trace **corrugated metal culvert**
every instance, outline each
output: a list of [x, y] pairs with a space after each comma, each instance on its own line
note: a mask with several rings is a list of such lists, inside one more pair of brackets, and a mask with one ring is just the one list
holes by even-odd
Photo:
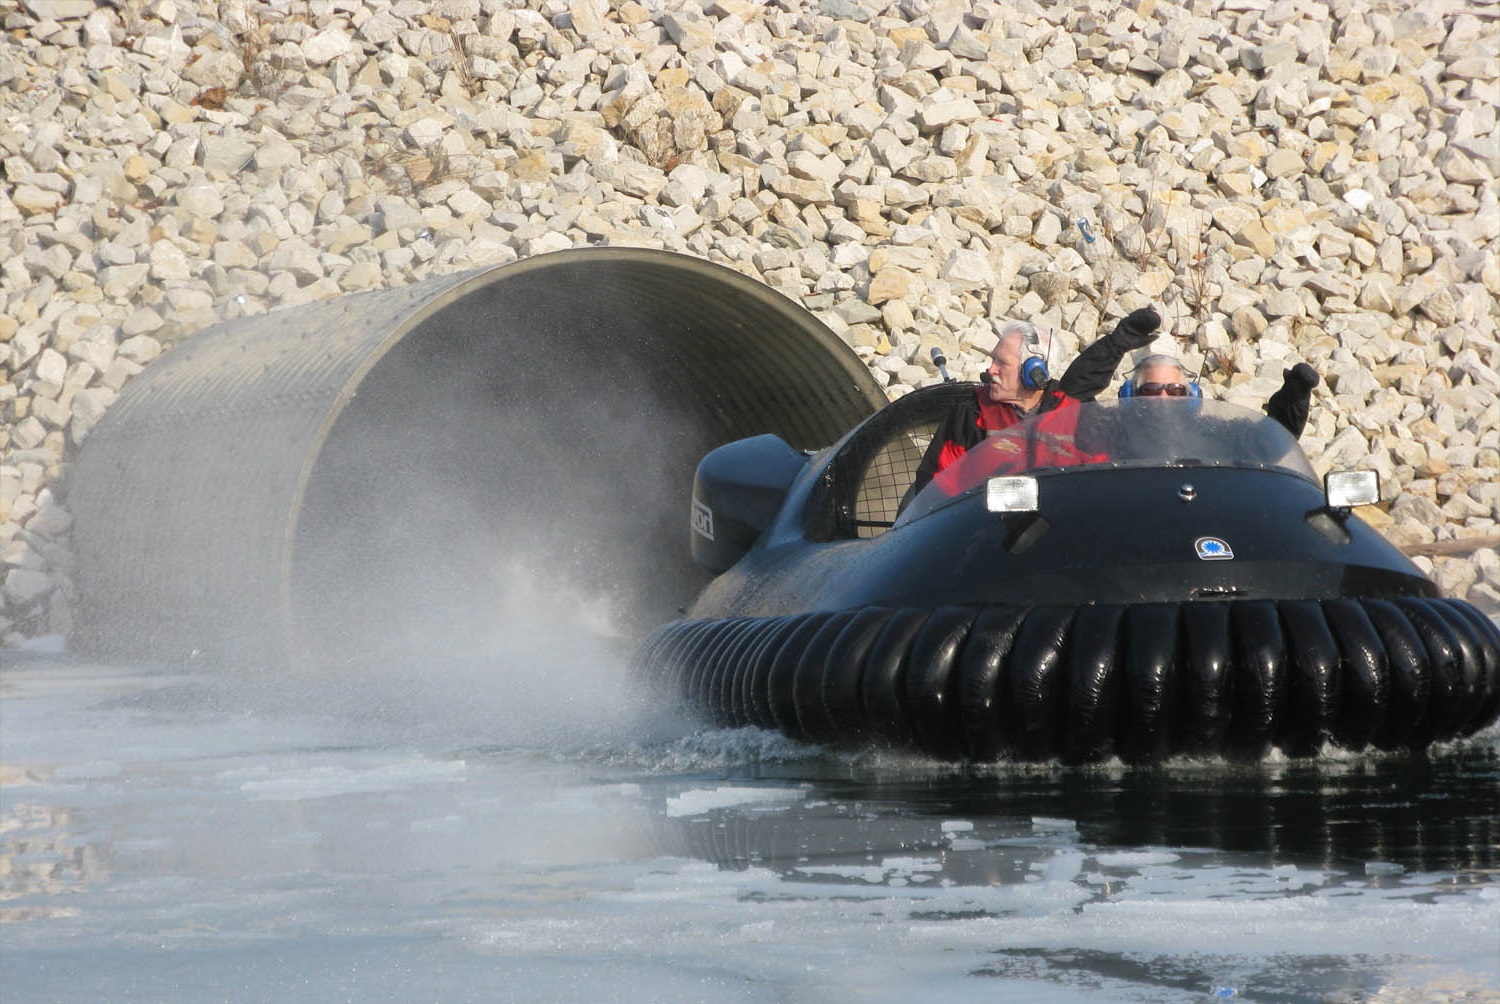
[[458, 648], [485, 629], [507, 585], [542, 568], [547, 587], [614, 597], [637, 628], [667, 617], [703, 584], [688, 558], [686, 509], [695, 463], [707, 449], [736, 438], [772, 431], [804, 449], [828, 444], [885, 400], [859, 358], [802, 307], [730, 269], [685, 256], [643, 249], [582, 249], [219, 324], [174, 349], [133, 380], [84, 444], [69, 477], [80, 598], [76, 648], [101, 655], [176, 661], [197, 655], [249, 666], [397, 658], [435, 644]]

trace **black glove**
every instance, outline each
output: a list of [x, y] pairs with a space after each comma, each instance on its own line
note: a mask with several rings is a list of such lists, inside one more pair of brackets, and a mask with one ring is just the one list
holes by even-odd
[[1299, 386], [1304, 387], [1309, 391], [1317, 386], [1320, 381], [1320, 376], [1314, 368], [1309, 364], [1302, 362], [1283, 372], [1284, 388]]
[[1112, 345], [1122, 352], [1129, 351], [1151, 344], [1162, 321], [1156, 310], [1150, 307], [1143, 307], [1132, 312], [1119, 322], [1109, 337]]
[[1295, 436], [1300, 436], [1305, 427], [1309, 414], [1312, 389], [1320, 382], [1320, 376], [1312, 366], [1304, 362], [1283, 371], [1283, 386], [1271, 396], [1263, 410]]

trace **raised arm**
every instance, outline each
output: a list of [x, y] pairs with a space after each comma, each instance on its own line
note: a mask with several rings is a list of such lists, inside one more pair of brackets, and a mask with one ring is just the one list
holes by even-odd
[[1091, 401], [1107, 387], [1125, 353], [1149, 345], [1161, 323], [1159, 314], [1150, 306], [1132, 312], [1119, 322], [1113, 330], [1081, 351], [1059, 380], [1057, 388], [1070, 397], [1083, 402]]

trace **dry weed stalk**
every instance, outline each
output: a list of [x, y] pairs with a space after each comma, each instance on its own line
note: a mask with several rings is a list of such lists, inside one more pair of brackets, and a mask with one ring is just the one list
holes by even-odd
[[437, 15], [425, 14], [421, 17], [421, 22], [425, 27], [440, 34], [447, 39], [451, 49], [453, 67], [466, 93], [473, 97], [479, 90], [479, 84], [472, 71], [469, 61], [469, 55], [464, 36], [460, 34], [451, 19]]
[[1137, 233], [1131, 238], [1130, 247], [1122, 249], [1118, 247], [1120, 237], [1109, 218], [1101, 214], [1099, 223], [1100, 233], [1092, 238], [1085, 232], [1085, 238], [1091, 244], [1098, 244], [1100, 248], [1093, 270], [1096, 280], [1094, 287], [1084, 287], [1083, 291], [1096, 309], [1102, 330], [1114, 299], [1118, 252], [1138, 268], [1143, 271], [1163, 261], [1162, 244], [1170, 214], [1170, 209], [1160, 212], [1160, 220], [1153, 229], [1151, 222], [1158, 208], [1155, 194], [1156, 178], [1154, 174], [1146, 194]]
[[1166, 231], [1170, 210], [1162, 211], [1160, 223], [1152, 231], [1151, 221], [1157, 207], [1155, 193], [1156, 177], [1153, 173], [1144, 202], [1140, 223], [1140, 230], [1127, 254], [1132, 261], [1142, 268], [1161, 260], [1161, 243]]
[[239, 56], [242, 68], [234, 89], [238, 90], [248, 85], [253, 94], [266, 98], [276, 98], [288, 85], [286, 68], [280, 56], [268, 53], [273, 29], [273, 22], [307, 22], [311, 19], [304, 2], [302, 11], [280, 11], [268, 4], [250, 7], [245, 11], [246, 25], [231, 35], [230, 42]]
[[1095, 308], [1102, 326], [1114, 296], [1115, 272], [1117, 263], [1114, 251], [1116, 236], [1111, 223], [1106, 219], [1101, 219], [1100, 224], [1101, 234], [1090, 243], [1103, 242], [1094, 270], [1096, 281], [1096, 287], [1085, 287], [1085, 291]]
[[448, 180], [470, 180], [493, 165], [482, 158], [461, 157], [466, 163], [459, 164], [436, 142], [419, 150], [406, 146], [398, 139], [383, 138], [372, 132], [367, 137], [361, 161], [370, 177], [385, 184], [389, 190], [401, 195], [410, 196]]
[[1208, 313], [1209, 285], [1208, 275], [1209, 255], [1208, 244], [1200, 233], [1196, 250], [1189, 262], [1187, 280], [1187, 291], [1191, 298], [1195, 317], [1200, 327], [1206, 322]]

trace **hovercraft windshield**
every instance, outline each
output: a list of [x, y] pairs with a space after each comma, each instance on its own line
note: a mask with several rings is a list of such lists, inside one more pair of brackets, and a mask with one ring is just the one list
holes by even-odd
[[895, 525], [901, 526], [982, 489], [991, 478], [1018, 475], [1068, 474], [1084, 469], [1177, 468], [1212, 467], [1283, 471], [1317, 484], [1319, 479], [1293, 436], [1274, 420], [1236, 405], [1193, 398], [1137, 398], [1088, 403], [1037, 414], [1007, 429], [992, 434], [934, 477], [902, 512]]

